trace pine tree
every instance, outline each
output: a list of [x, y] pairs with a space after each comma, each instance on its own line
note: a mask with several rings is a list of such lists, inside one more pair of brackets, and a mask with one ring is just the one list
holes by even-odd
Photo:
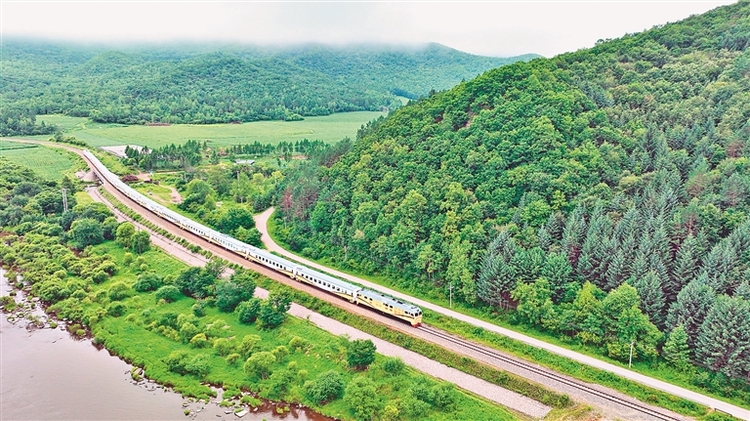
[[697, 239], [691, 234], [689, 234], [682, 243], [676, 255], [673, 267], [672, 275], [669, 282], [665, 288], [665, 297], [668, 302], [674, 302], [680, 290], [697, 276], [699, 271], [700, 251]]
[[560, 253], [549, 253], [542, 269], [542, 276], [549, 281], [552, 292], [552, 298], [555, 303], [559, 303], [562, 299], [567, 285], [571, 280], [572, 268], [566, 256]]
[[623, 283], [630, 273], [626, 265], [626, 260], [623, 251], [618, 251], [612, 259], [606, 273], [606, 283], [604, 289], [608, 291], [616, 288]]
[[585, 211], [583, 207], [579, 205], [574, 210], [569, 217], [565, 226], [561, 243], [563, 251], [567, 256], [571, 265], [575, 270], [577, 266], [586, 233], [587, 225], [584, 217]]
[[730, 377], [740, 379], [750, 374], [750, 323], [750, 303], [738, 297], [719, 296], [700, 328], [696, 346], [696, 356], [698, 361], [712, 370], [721, 372]]
[[663, 347], [662, 354], [666, 361], [679, 370], [686, 371], [690, 366], [690, 349], [688, 343], [688, 337], [683, 325], [679, 325], [673, 329]]
[[682, 324], [687, 334], [689, 346], [691, 350], [695, 350], [695, 344], [699, 329], [710, 309], [713, 305], [716, 299], [714, 291], [706, 284], [705, 277], [702, 276], [692, 281], [681, 290], [677, 297], [677, 299], [670, 307], [667, 319], [667, 327], [674, 327]]
[[602, 207], [598, 206], [593, 212], [587, 233], [581, 251], [580, 259], [578, 263], [577, 270], [580, 276], [595, 283], [601, 288], [605, 285], [605, 272], [611, 256], [608, 256], [609, 240], [612, 234], [612, 229], [611, 222], [604, 212]]
[[516, 268], [511, 265], [511, 261], [515, 256], [518, 251], [515, 241], [507, 230], [502, 230], [488, 248], [482, 262], [476, 284], [476, 292], [479, 299], [491, 305], [502, 305], [506, 303], [509, 297], [510, 292], [515, 286], [517, 275]]
[[634, 279], [632, 283], [638, 292], [641, 299], [641, 309], [649, 318], [651, 322], [658, 326], [663, 326], [663, 317], [664, 299], [661, 288], [661, 281], [657, 273], [653, 271], [648, 271], [644, 277]]

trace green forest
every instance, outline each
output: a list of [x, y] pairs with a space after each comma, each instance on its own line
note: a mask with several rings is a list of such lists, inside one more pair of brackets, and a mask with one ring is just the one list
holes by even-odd
[[481, 57], [460, 52], [438, 44], [430, 44], [414, 49], [366, 46], [340, 48], [317, 46], [278, 48], [274, 49], [246, 46], [211, 47], [199, 45], [118, 48], [102, 46], [87, 46], [15, 39], [3, 40], [2, 83], [0, 93], [4, 106], [0, 117], [0, 136], [51, 133], [55, 128], [36, 124], [36, 114], [61, 114], [90, 118], [95, 122], [130, 124], [161, 123], [223, 123], [265, 120], [298, 120], [308, 116], [328, 115], [337, 112], [393, 109], [402, 105], [399, 96], [414, 99], [426, 95], [432, 90], [443, 90], [492, 68], [519, 60], [530, 60], [534, 55], [506, 58]]
[[504, 66], [397, 110], [362, 129], [351, 150], [334, 163], [309, 164], [288, 175], [277, 189], [278, 235], [294, 249], [314, 258], [327, 258], [356, 271], [386, 275], [412, 291], [453, 290], [453, 297], [492, 314], [575, 343], [589, 345], [610, 357], [627, 363], [631, 342], [635, 347], [633, 359], [669, 365], [696, 384], [736, 397], [750, 382], [750, 48], [750, 2], [741, 2], [675, 23], [599, 43], [590, 49]]

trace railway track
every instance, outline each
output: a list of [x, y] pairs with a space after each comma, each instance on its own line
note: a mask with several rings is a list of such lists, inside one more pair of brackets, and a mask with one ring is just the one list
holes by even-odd
[[583, 383], [578, 382], [531, 364], [512, 358], [469, 341], [461, 339], [434, 328], [427, 325], [421, 325], [418, 329], [431, 335], [443, 341], [452, 343], [461, 347], [497, 360], [523, 369], [538, 375], [542, 376], [597, 397], [642, 413], [659, 420], [668, 421], [683, 421], [683, 419], [674, 417], [655, 410], [646, 406], [606, 393], [591, 387]]

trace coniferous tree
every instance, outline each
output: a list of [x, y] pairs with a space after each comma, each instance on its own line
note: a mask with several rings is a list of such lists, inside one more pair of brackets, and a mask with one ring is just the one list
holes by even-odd
[[515, 241], [507, 230], [503, 230], [490, 245], [482, 262], [476, 284], [477, 297], [488, 304], [497, 305], [505, 304], [508, 300], [510, 292], [515, 286], [517, 270], [510, 264], [517, 252], [517, 247]]
[[689, 346], [687, 333], [682, 325], [679, 325], [673, 329], [663, 347], [662, 354], [667, 361], [670, 364], [679, 370], [684, 371], [690, 367], [690, 357], [691, 355]]
[[732, 378], [743, 378], [750, 374], [750, 328], [750, 303], [738, 297], [719, 296], [700, 328], [696, 346], [696, 353], [697, 361], [714, 371], [719, 371]]
[[691, 234], [689, 234], [682, 243], [676, 255], [673, 267], [674, 267], [670, 281], [664, 288], [667, 302], [674, 302], [680, 290], [697, 276], [699, 271], [700, 251], [697, 239]]
[[608, 217], [604, 214], [602, 206], [598, 206], [593, 213], [588, 228], [585, 240], [582, 247], [580, 257], [577, 268], [578, 274], [583, 278], [596, 283], [600, 288], [604, 287], [604, 274], [610, 257], [607, 256], [609, 239], [611, 236], [611, 223]]
[[637, 290], [641, 300], [641, 308], [648, 317], [651, 322], [658, 326], [663, 326], [663, 317], [664, 299], [661, 287], [661, 280], [656, 272], [650, 270], [643, 277], [632, 280], [633, 287]]
[[552, 253], [548, 254], [541, 272], [542, 276], [549, 282], [552, 293], [553, 302], [559, 303], [562, 299], [568, 284], [572, 279], [571, 275], [573, 270], [566, 256], [560, 253]]
[[574, 210], [569, 217], [565, 226], [561, 243], [563, 250], [567, 255], [572, 267], [577, 268], [586, 233], [587, 225], [585, 219], [585, 211], [583, 207], [579, 205]]
[[695, 344], [698, 332], [705, 319], [705, 318], [716, 299], [715, 293], [711, 287], [707, 285], [705, 278], [701, 276], [687, 284], [679, 293], [676, 300], [670, 307], [667, 319], [667, 327], [675, 327], [679, 325], [683, 325], [688, 337], [688, 343], [691, 350], [695, 350]]

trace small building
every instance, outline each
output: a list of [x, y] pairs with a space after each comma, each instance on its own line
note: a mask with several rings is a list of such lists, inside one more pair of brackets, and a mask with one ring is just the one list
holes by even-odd
[[255, 160], [243, 159], [236, 159], [235, 162], [236, 165], [253, 165], [255, 162]]

